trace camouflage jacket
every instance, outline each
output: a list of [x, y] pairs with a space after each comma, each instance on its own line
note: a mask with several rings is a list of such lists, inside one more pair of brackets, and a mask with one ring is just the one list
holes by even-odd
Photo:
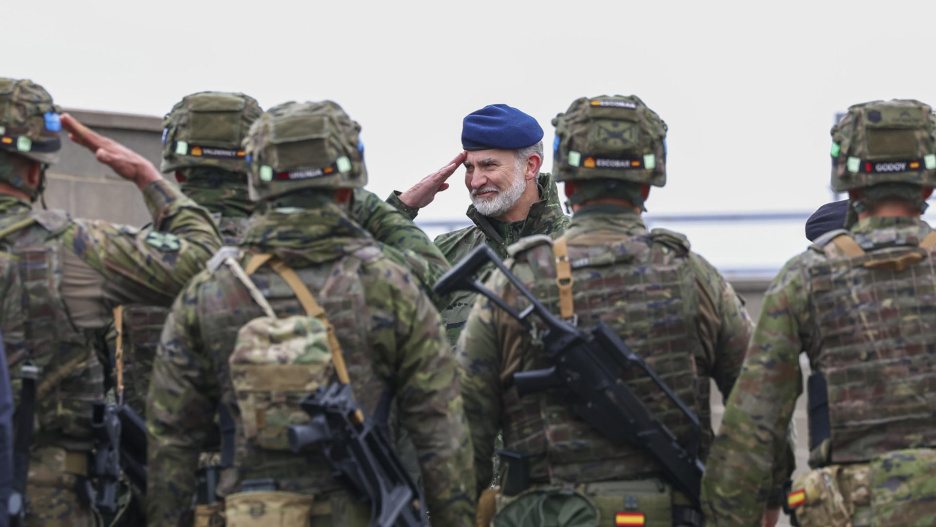
[[[507, 257], [507, 247], [524, 237], [539, 234], [545, 234], [555, 238], [562, 234], [569, 222], [569, 217], [563, 213], [556, 184], [551, 175], [542, 172], [538, 177], [537, 182], [541, 199], [532, 205], [526, 219], [516, 222], [506, 223], [481, 215], [473, 205], [468, 208], [467, 215], [475, 225], [438, 236], [434, 242], [448, 261], [453, 265], [457, 263], [474, 249], [483, 244], [487, 244], [503, 259]], [[449, 342], [454, 345], [464, 325], [476, 297], [475, 293], [457, 292], [450, 296], [441, 312]], [[395, 193], [386, 201], [415, 218], [417, 211], [403, 204]], [[489, 266], [479, 276], [487, 276], [493, 268]]]
[[[701, 257], [688, 251], [688, 244], [682, 236], [666, 233], [662, 243], [653, 241], [660, 231], [650, 235], [639, 216], [626, 208], [596, 205], [578, 210], [564, 234], [570, 248], [584, 244], [593, 263], [575, 269], [599, 278], [615, 272], [615, 265], [629, 266], [626, 248], [651, 247], [662, 260], [682, 261], [688, 268], [685, 299], [696, 304], [679, 313], [694, 313], [693, 320], [686, 320], [684, 334], [698, 351], [684, 350], [682, 361], [689, 355], [689, 374], [698, 376], [702, 382], [695, 389], [691, 380], [678, 388], [698, 391], [695, 396], [702, 406], [703, 436], [712, 436], [708, 415], [708, 378], [714, 379], [721, 393], [728, 394], [739, 371], [753, 326], [734, 290], [713, 267]], [[484, 297], [476, 303], [456, 347], [466, 412], [471, 430], [478, 487], [486, 486], [492, 478], [490, 461], [496, 433], [503, 427], [505, 448], [524, 451], [537, 442], [533, 436], [550, 436], [546, 414], [568, 415], [568, 405], [560, 390], [545, 391], [539, 411], [544, 414], [524, 424], [512, 422], [508, 407], [521, 405], [534, 394], [517, 400], [511, 377], [514, 372], [546, 367], [540, 328], [530, 332]], [[535, 451], [529, 471], [534, 480], [595, 481], [606, 479], [631, 479], [616, 468], [598, 463], [607, 455], [640, 470], [654, 470], [654, 463], [639, 459], [643, 454], [626, 445], [606, 445], [600, 433], [571, 415], [580, 425], [557, 423], [557, 427], [572, 426], [577, 449], [564, 438], [565, 448], [549, 439]], [[508, 267], [548, 307], [558, 314], [558, 290], [554, 276], [554, 258], [546, 240], [527, 239], [512, 247]], [[636, 322], [623, 325], [624, 315], [601, 304], [577, 304], [576, 311], [589, 315], [579, 323], [586, 327], [598, 313], [638, 354], [647, 349], [647, 335], [630, 335], [635, 326], [647, 323], [640, 314], [626, 315]], [[528, 304], [497, 270], [485, 284], [509, 304], [522, 310]], [[579, 450], [577, 459], [558, 470], [552, 463], [557, 459]], [[578, 300], [585, 293], [576, 280], [573, 290]], [[569, 475], [568, 465], [578, 465], [582, 471]], [[535, 279], [552, 271], [552, 279]]]
[[[469, 435], [465, 423], [454, 358], [445, 340], [438, 314], [428, 297], [419, 290], [409, 270], [385, 258], [375, 241], [339, 207], [331, 206], [289, 214], [272, 211], [254, 217], [241, 247], [253, 253], [272, 253], [294, 269], [317, 297], [337, 330], [356, 396], [371, 414], [385, 389], [394, 390], [400, 422], [409, 433], [419, 455], [432, 520], [448, 526], [472, 525], [475, 498]], [[149, 438], [148, 518], [151, 525], [172, 525], [190, 507], [199, 452], [209, 444], [219, 404], [227, 405], [240, 433], [243, 429], [240, 411], [234, 396], [228, 363], [239, 327], [263, 313], [226, 265], [197, 275], [178, 298], [167, 321], [154, 366], [147, 411]], [[240, 479], [275, 478], [283, 490], [319, 494], [341, 489], [326, 464], [290, 452], [246, 451], [239, 445], [236, 463]], [[289, 288], [277, 275], [262, 269], [251, 277], [279, 314], [299, 314], [302, 308]], [[334, 267], [350, 256], [361, 262], [355, 273], [345, 276]], [[363, 306], [348, 302], [352, 295], [361, 295]], [[236, 490], [239, 481], [220, 490], [223, 494]], [[371, 255], [364, 260], [355, 256], [363, 253]]]
[[[800, 353], [806, 353], [814, 370], [825, 344], [819, 337], [820, 329], [810, 283], [810, 270], [817, 264], [825, 268], [828, 256], [815, 246], [788, 261], [768, 288], [746, 359], [735, 389], [726, 403], [723, 421], [710, 455], [710, 462], [703, 481], [703, 496], [706, 515], [719, 525], [757, 525], [777, 478], [771, 479], [771, 467], [776, 465], [778, 456], [776, 445], [787, 435], [796, 401], [803, 389]], [[855, 241], [868, 252], [899, 246], [916, 246], [932, 230], [924, 221], [911, 218], [872, 218], [859, 221], [849, 232]], [[870, 447], [881, 442], [882, 428], [862, 432], [859, 442]], [[860, 316], [870, 324], [885, 316], [868, 312]], [[885, 303], [868, 300], [862, 303], [869, 308]], [[901, 448], [899, 438], [887, 442]], [[870, 332], [855, 325], [852, 332]], [[858, 348], [851, 353], [868, 353]]]
[[[168, 306], [186, 282], [200, 270], [220, 244], [219, 235], [207, 213], [165, 181], [158, 181], [146, 188], [143, 195], [154, 220], [154, 229], [142, 231], [97, 220], [70, 219], [64, 212], [33, 210], [30, 204], [8, 195], [0, 195], [0, 231], [30, 219], [36, 222], [3, 237], [4, 251], [17, 256], [16, 274], [4, 278], [3, 288], [11, 293], [3, 303], [0, 318], [7, 358], [18, 391], [19, 367], [28, 359], [43, 369], [39, 379], [41, 392], [45, 392], [37, 413], [43, 429], [74, 438], [88, 438], [91, 432], [89, 425], [91, 402], [103, 398], [103, 379], [100, 365], [92, 349], [91, 331], [105, 327], [115, 306], [127, 302], [143, 302]], [[72, 444], [72, 448], [84, 448], [88, 445]], [[44, 385], [45, 378], [59, 379]]]

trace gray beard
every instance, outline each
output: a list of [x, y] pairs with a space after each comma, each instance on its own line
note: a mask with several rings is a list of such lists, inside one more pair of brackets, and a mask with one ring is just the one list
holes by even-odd
[[485, 216], [492, 217], [497, 217], [503, 215], [515, 205], [522, 195], [526, 187], [526, 180], [520, 172], [515, 177], [510, 187], [503, 191], [499, 191], [494, 197], [484, 199], [476, 197], [475, 192], [479, 193], [482, 191], [493, 190], [488, 188], [483, 188], [472, 191], [471, 198], [472, 203], [478, 212]]

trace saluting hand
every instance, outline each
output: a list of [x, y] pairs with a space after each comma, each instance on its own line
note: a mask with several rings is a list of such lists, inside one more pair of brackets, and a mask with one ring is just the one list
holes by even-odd
[[98, 161], [110, 167], [120, 176], [135, 183], [142, 190], [154, 181], [161, 179], [161, 175], [154, 165], [142, 156], [123, 145], [109, 138], [102, 136], [91, 130], [67, 113], [61, 115], [61, 124], [69, 133], [71, 140], [83, 146], [94, 153]]
[[424, 178], [410, 189], [400, 194], [399, 199], [407, 206], [419, 209], [424, 207], [431, 203], [435, 197], [437, 193], [448, 189], [449, 185], [446, 181], [465, 160], [467, 156], [467, 152], [463, 151], [456, 156], [452, 161], [434, 173]]

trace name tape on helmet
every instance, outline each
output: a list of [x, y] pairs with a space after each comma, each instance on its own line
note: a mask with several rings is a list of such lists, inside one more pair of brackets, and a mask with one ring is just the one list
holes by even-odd
[[920, 170], [923, 168], [930, 170], [936, 169], [936, 155], [930, 154], [921, 159], [886, 161], [872, 161], [862, 160], [852, 157], [848, 159], [848, 170], [853, 173], [866, 173], [870, 174], [887, 173], [893, 173]]
[[215, 147], [191, 145], [184, 141], [177, 141], [174, 146], [173, 150], [176, 155], [187, 155], [195, 157], [200, 157], [216, 159], [234, 159], [246, 157], [246, 151], [239, 149], [228, 149]]
[[651, 170], [655, 168], [655, 154], [649, 154], [643, 155], [642, 158], [631, 159], [613, 158], [604, 158], [584, 155], [578, 152], [570, 151], [567, 162], [571, 166], [587, 168], [600, 168], [626, 170], [631, 169], [646, 169]]
[[316, 168], [273, 173], [271, 168], [267, 166], [260, 167], [260, 179], [264, 181], [279, 180], [299, 180], [310, 179], [333, 175], [337, 172], [349, 172], [352, 168], [352, 163], [348, 157], [341, 156], [332, 165], [322, 168]]
[[590, 101], [590, 105], [597, 107], [612, 107], [630, 109], [637, 109], [637, 104], [631, 101], [611, 100], [594, 100]]

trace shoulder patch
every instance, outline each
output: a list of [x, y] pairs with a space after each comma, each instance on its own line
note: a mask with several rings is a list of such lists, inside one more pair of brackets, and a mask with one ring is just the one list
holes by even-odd
[[229, 257], [233, 258], [236, 262], [238, 260], [240, 251], [238, 247], [230, 246], [223, 246], [217, 251], [207, 263], [206, 268], [211, 272], [216, 271], [224, 262]]
[[683, 254], [688, 254], [690, 250], [691, 246], [687, 237], [680, 233], [661, 228], [654, 228], [649, 234], [650, 240], [655, 243], [659, 242]]
[[543, 234], [536, 234], [521, 239], [507, 248], [508, 255], [513, 257], [519, 253], [531, 248], [546, 244], [551, 245], [553, 244], [553, 240], [549, 235]]
[[845, 229], [837, 229], [828, 232], [820, 236], [810, 245], [810, 249], [820, 252], [824, 252], [824, 248], [835, 238], [842, 234], [847, 234], [850, 232]]
[[177, 235], [170, 233], [155, 231], [150, 231], [145, 238], [145, 242], [163, 252], [177, 252], [181, 247], [181, 243]]

